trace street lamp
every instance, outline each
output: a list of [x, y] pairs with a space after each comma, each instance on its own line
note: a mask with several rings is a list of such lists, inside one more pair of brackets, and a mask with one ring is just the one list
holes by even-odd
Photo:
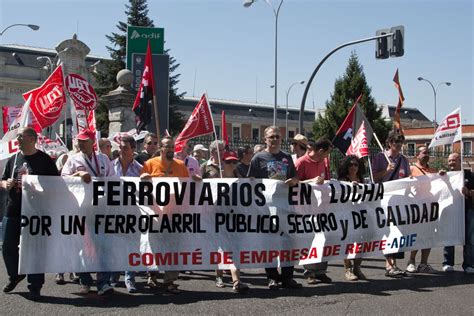
[[288, 99], [290, 91], [294, 85], [298, 84], [302, 84], [301, 85], [305, 83], [305, 81], [298, 81], [293, 83], [292, 83], [286, 92], [286, 127], [286, 138], [288, 141], [288, 134], [289, 136], [288, 127]]
[[[274, 59], [275, 63], [274, 68], [274, 110], [273, 125], [276, 125], [277, 115], [277, 50], [278, 28], [278, 18], [281, 6], [283, 2], [283, 0], [281, 0], [276, 9], [275, 8], [270, 1], [271, 0], [264, 0], [272, 9], [274, 13], [275, 17], [275, 38], [274, 43], [275, 41], [274, 54]], [[243, 5], [245, 7], [249, 7], [257, 0], [244, 0]]]
[[437, 111], [436, 113], [437, 105], [437, 91], [440, 85], [444, 84], [448, 86], [452, 85], [451, 84], [451, 82], [440, 82], [435, 88], [431, 81], [430, 81], [427, 79], [420, 77], [416, 78], [420, 81], [425, 81], [430, 84], [434, 94], [434, 126], [436, 129], [437, 125]]
[[0, 32], [0, 36], [2, 36], [6, 30], [7, 30], [12, 27], [17, 26], [24, 26], [28, 27], [33, 30], [35, 31], [39, 29], [40, 27], [38, 25], [28, 24], [13, 24], [9, 26], [4, 29]]

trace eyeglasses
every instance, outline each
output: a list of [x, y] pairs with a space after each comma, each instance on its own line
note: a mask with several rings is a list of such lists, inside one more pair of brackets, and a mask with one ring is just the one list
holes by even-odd
[[234, 160], [225, 160], [224, 162], [227, 164], [238, 164], [238, 161]]
[[280, 139], [280, 135], [269, 135], [271, 136], [267, 136], [266, 138], [271, 139]]
[[173, 149], [176, 147], [173, 145], [164, 145], [166, 146], [162, 146], [162, 148]]
[[356, 162], [352, 162], [348, 165], [350, 166], [354, 166], [357, 167], [360, 165]]
[[148, 145], [153, 145], [151, 144], [155, 145], [158, 145], [158, 142], [154, 142], [151, 141], [146, 143]]

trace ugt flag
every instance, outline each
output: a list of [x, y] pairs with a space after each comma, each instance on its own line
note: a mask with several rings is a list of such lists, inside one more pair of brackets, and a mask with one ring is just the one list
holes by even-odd
[[436, 131], [434, 137], [430, 143], [429, 148], [453, 143], [461, 140], [462, 136], [462, 129], [460, 112], [460, 108], [458, 108], [452, 112], [445, 117], [441, 122]]
[[[342, 153], [347, 154], [356, 154], [358, 145], [356, 146], [355, 142], [359, 142], [361, 147], [364, 143], [368, 145], [372, 139], [373, 133], [372, 128], [364, 114], [358, 105], [362, 95], [360, 95], [349, 112], [342, 124], [338, 130], [332, 142]], [[363, 130], [365, 130], [365, 140], [362, 139], [364, 136]], [[364, 122], [362, 131], [360, 130], [363, 122]], [[356, 138], [354, 134], [355, 130], [357, 136]], [[354, 145], [352, 145], [354, 137]], [[351, 150], [348, 152], [349, 148]]]
[[188, 140], [197, 137], [206, 135], [214, 132], [214, 125], [209, 105], [206, 94], [203, 94], [199, 102], [193, 111], [184, 128], [180, 133], [176, 139], [175, 144], [175, 152], [181, 152], [185, 145]]
[[25, 101], [31, 96], [32, 98], [30, 106], [31, 111], [42, 129], [52, 125], [58, 120], [61, 114], [61, 111], [66, 101], [63, 82], [63, 74], [62, 65], [59, 65], [40, 87], [27, 92], [23, 94]]
[[138, 133], [146, 127], [151, 121], [151, 110], [153, 106], [153, 100], [155, 96], [154, 80], [152, 60], [150, 41], [148, 42], [147, 50], [145, 60], [145, 66], [143, 71], [142, 78], [137, 95], [134, 102], [132, 109], [136, 114], [137, 128]]

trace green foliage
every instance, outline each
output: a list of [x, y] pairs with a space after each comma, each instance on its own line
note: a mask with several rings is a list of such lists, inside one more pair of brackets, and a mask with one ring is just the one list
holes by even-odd
[[[106, 94], [117, 87], [116, 76], [119, 71], [125, 68], [126, 50], [126, 43], [127, 25], [147, 27], [154, 27], [153, 20], [148, 18], [148, 9], [147, 0], [129, 0], [129, 4], [125, 5], [126, 8], [125, 13], [127, 17], [127, 22], [119, 21], [117, 25], [118, 32], [114, 32], [110, 35], [105, 36], [112, 45], [106, 47], [112, 60], [104, 61], [104, 71], [95, 74], [97, 85], [96, 91], [99, 96]], [[175, 72], [179, 66], [174, 58], [170, 56], [170, 88], [169, 93], [170, 107], [169, 114], [170, 130], [179, 132], [183, 127], [185, 122], [182, 115], [174, 106], [185, 93], [179, 93], [177, 87], [180, 74], [176, 74]], [[107, 135], [109, 122], [108, 119], [108, 107], [101, 101], [96, 111], [96, 116], [97, 128], [101, 131], [102, 135]], [[165, 54], [169, 54], [169, 50], [165, 50]]]
[[382, 111], [377, 105], [374, 99], [371, 95], [371, 89], [367, 84], [363, 69], [358, 60], [356, 53], [352, 52], [344, 75], [336, 80], [334, 87], [334, 91], [331, 95], [330, 100], [326, 102], [326, 108], [324, 118], [319, 114], [313, 125], [313, 132], [316, 139], [324, 136], [332, 139], [353, 105], [361, 93], [363, 94], [359, 105], [370, 123], [374, 131], [382, 142], [387, 137], [390, 126], [382, 117]]

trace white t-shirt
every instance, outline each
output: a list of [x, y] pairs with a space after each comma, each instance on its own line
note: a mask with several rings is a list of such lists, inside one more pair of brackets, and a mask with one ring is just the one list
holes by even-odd
[[103, 154], [99, 153], [95, 153], [96, 160], [92, 155], [92, 159], [89, 159], [84, 153], [80, 152], [69, 157], [64, 166], [61, 175], [71, 175], [78, 171], [86, 171], [92, 176], [98, 177], [111, 176], [115, 175], [114, 169], [108, 157]]

